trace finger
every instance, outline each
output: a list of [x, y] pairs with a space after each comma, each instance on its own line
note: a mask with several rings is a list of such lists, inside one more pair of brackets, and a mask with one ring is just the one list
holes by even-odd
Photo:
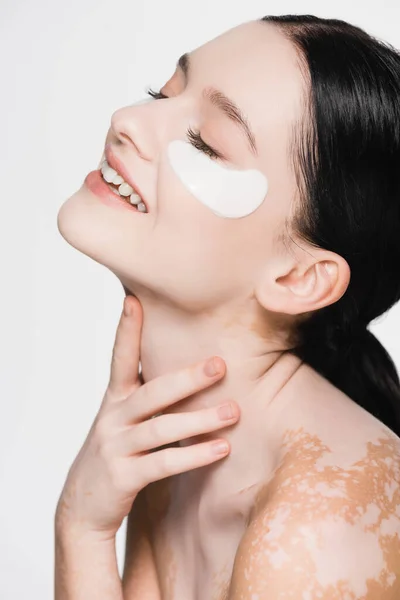
[[[153, 379], [141, 387], [135, 394], [134, 399], [129, 397], [125, 400], [120, 412], [120, 417], [124, 424], [131, 424], [140, 422], [185, 398], [216, 383], [225, 373], [225, 363], [221, 357], [216, 356], [175, 372], [168, 373]], [[215, 368], [209, 371], [210, 366]]]
[[140, 490], [151, 482], [207, 465], [227, 456], [231, 450], [229, 442], [223, 438], [182, 447], [172, 447], [154, 452], [140, 457], [128, 458], [131, 462], [132, 466], [132, 480], [139, 482]]
[[[122, 311], [117, 330], [112, 355], [110, 374], [110, 378], [108, 386], [108, 390], [110, 394], [117, 399], [122, 400], [141, 384], [138, 371], [139, 367], [140, 345], [143, 317], [142, 307], [136, 297], [129, 295], [124, 300], [124, 310]], [[126, 315], [125, 311], [131, 313]]]
[[233, 424], [237, 422], [240, 414], [238, 406], [235, 402], [230, 402], [220, 406], [202, 409], [197, 411], [175, 414], [167, 414], [158, 416], [154, 419], [150, 419], [119, 432], [115, 442], [116, 451], [118, 455], [129, 456], [158, 448], [162, 446], [204, 434], [208, 434]]

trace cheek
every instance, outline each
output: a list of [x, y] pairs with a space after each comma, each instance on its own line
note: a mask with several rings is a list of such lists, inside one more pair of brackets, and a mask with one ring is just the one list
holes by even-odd
[[182, 182], [166, 159], [160, 165], [158, 179], [156, 224], [154, 230], [154, 241], [161, 245], [167, 253], [175, 253], [179, 258], [180, 262], [193, 261], [198, 265], [208, 263], [211, 268], [225, 256], [231, 256], [234, 251], [240, 249], [243, 229], [245, 219], [236, 219], [218, 218], [213, 211], [198, 200]]
[[[200, 299], [207, 293], [237, 294], [243, 284], [247, 286], [259, 268], [260, 256], [265, 256], [266, 236], [264, 227], [260, 236], [260, 214], [255, 212], [244, 218], [230, 218], [216, 214], [216, 207], [208, 205], [200, 200], [184, 183], [170, 163], [167, 153], [160, 162], [157, 183], [157, 199], [156, 220], [147, 254], [148, 260], [155, 263], [159, 272], [173, 272], [175, 284], [187, 286], [191, 293]], [[259, 191], [258, 202], [263, 202], [267, 185], [265, 180], [263, 189]], [[197, 181], [204, 179], [207, 173], [202, 170]], [[244, 202], [242, 209], [249, 210], [249, 205]], [[208, 190], [208, 184], [201, 189]], [[221, 198], [230, 198], [221, 194]]]
[[208, 263], [219, 256], [223, 248], [227, 243], [226, 219], [217, 219], [210, 210], [204, 208], [181, 184], [171, 171], [166, 170], [163, 174], [160, 170], [159, 187], [157, 198], [158, 205], [153, 240], [157, 246], [161, 245], [168, 254], [174, 254], [179, 261], [183, 265], [189, 261], [195, 263], [200, 268], [203, 263]]

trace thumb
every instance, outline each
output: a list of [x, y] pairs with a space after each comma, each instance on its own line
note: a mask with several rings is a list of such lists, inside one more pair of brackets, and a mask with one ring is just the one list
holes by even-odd
[[143, 318], [143, 314], [141, 304], [135, 296], [128, 295], [124, 300], [124, 309], [121, 315], [118, 326], [114, 345], [112, 355], [108, 392], [117, 400], [122, 400], [132, 392], [134, 388], [140, 386], [139, 372], [140, 344]]

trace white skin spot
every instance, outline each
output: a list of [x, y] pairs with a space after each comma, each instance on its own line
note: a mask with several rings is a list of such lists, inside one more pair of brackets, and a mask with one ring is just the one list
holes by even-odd
[[347, 496], [346, 495], [343, 491], [344, 490], [336, 489], [328, 485], [327, 483], [321, 482], [315, 486], [315, 491], [316, 491], [325, 497], [339, 497], [343, 498]]
[[300, 492], [308, 492], [308, 493], [312, 492], [312, 490], [308, 484], [307, 482], [303, 482], [297, 486], [297, 490]]
[[361, 597], [367, 593], [366, 580], [372, 578], [379, 578], [381, 572], [385, 567], [385, 563], [383, 553], [376, 535], [372, 533], [363, 531], [358, 525], [351, 525], [340, 519], [331, 518], [322, 523], [318, 529], [319, 535], [309, 531], [307, 527], [302, 527], [302, 532], [305, 537], [305, 542], [315, 563], [317, 581], [323, 586], [336, 585], [339, 580], [345, 580], [356, 597]]
[[387, 519], [382, 520], [382, 522], [380, 526], [380, 531], [381, 535], [393, 535], [397, 532], [399, 535], [400, 533], [400, 521], [399, 519], [396, 515], [392, 515]]
[[292, 484], [293, 483], [292, 478], [293, 477], [288, 477], [281, 485], [281, 487], [288, 486]]
[[267, 555], [270, 563], [275, 569], [279, 569], [285, 562], [289, 560], [289, 558], [286, 552], [281, 548], [277, 548], [276, 550], [267, 551], [265, 554]]
[[305, 449], [310, 449], [318, 447], [316, 446], [318, 445], [314, 442], [308, 442], [303, 445], [304, 450]]
[[381, 511], [377, 504], [373, 503], [367, 504], [367, 508], [360, 520], [360, 524], [365, 527], [369, 526], [374, 525], [378, 522]]
[[[340, 488], [345, 488], [347, 484], [347, 482], [345, 482], [341, 479], [337, 480], [335, 480], [332, 484], [335, 488], [339, 487]], [[348, 475], [347, 472], [346, 475]]]
[[395, 481], [391, 481], [390, 483], [386, 483], [385, 486], [385, 492], [390, 502], [393, 500], [393, 496], [395, 492], [398, 488], [398, 483]]
[[263, 537], [264, 541], [271, 542], [280, 538], [285, 529], [285, 522], [287, 518], [290, 514], [290, 509], [286, 507], [279, 507], [274, 518], [268, 520], [267, 526], [269, 530]]

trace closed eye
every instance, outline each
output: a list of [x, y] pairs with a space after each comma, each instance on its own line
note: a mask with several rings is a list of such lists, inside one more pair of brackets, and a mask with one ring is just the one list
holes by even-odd
[[[199, 131], [193, 131], [190, 126], [186, 132], [187, 137], [189, 141], [194, 147], [206, 154], [213, 159], [219, 159], [224, 160], [224, 158], [221, 154], [205, 143], [201, 136]], [[160, 99], [165, 99], [170, 98], [159, 91], [155, 91], [149, 88], [145, 90], [149, 95], [157, 100]]]

